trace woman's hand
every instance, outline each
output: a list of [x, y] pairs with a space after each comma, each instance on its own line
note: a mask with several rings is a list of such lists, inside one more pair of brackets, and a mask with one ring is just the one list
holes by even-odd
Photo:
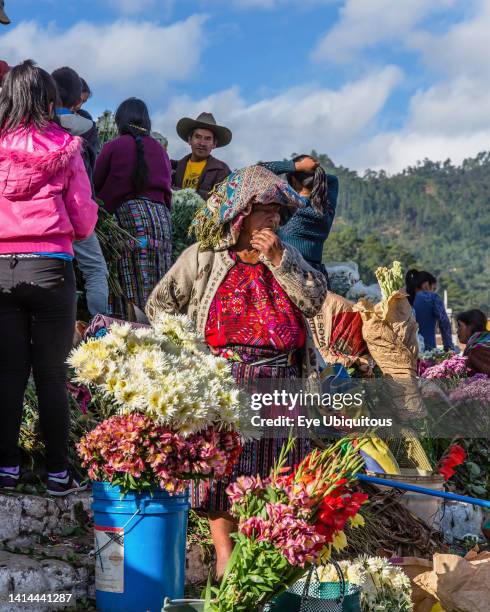
[[279, 266], [282, 260], [284, 248], [280, 239], [271, 229], [261, 229], [255, 231], [252, 235], [250, 243], [253, 248], [268, 259], [274, 266]]
[[314, 159], [310, 157], [307, 157], [295, 162], [295, 168], [297, 172], [313, 173], [319, 165], [319, 162]]

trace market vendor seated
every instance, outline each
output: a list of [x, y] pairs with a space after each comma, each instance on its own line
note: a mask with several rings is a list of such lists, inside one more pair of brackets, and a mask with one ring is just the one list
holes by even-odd
[[458, 334], [459, 341], [466, 345], [464, 354], [468, 359], [468, 367], [478, 373], [483, 373], [490, 377], [490, 333], [487, 329], [487, 317], [481, 310], [473, 309], [461, 313], [457, 316]]
[[[244, 385], [259, 378], [279, 379], [316, 378], [314, 349], [307, 330], [306, 317], [314, 317], [321, 308], [327, 292], [326, 280], [323, 274], [310, 267], [295, 248], [281, 242], [277, 235], [278, 227], [304, 202], [293, 189], [264, 167], [253, 166], [235, 172], [222, 183], [208, 200], [206, 208], [198, 213], [193, 226], [198, 242], [187, 249], [155, 288], [146, 306], [147, 317], [153, 322], [161, 311], [173, 314], [185, 313], [192, 319], [213, 353], [227, 359], [237, 383]], [[212, 535], [217, 555], [216, 577], [221, 577], [233, 548], [230, 533], [236, 530], [236, 524], [229, 514], [229, 501], [225, 491], [231, 481], [214, 481], [191, 489], [193, 506], [209, 513]], [[231, 482], [239, 475], [267, 477], [286, 440], [279, 437], [266, 437], [246, 442]], [[308, 439], [299, 439], [288, 457], [289, 465], [297, 464], [308, 450]]]

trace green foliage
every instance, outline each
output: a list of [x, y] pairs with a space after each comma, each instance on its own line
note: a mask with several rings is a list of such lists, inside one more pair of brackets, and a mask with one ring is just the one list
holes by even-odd
[[401, 264], [399, 261], [394, 261], [391, 268], [383, 267], [376, 268], [375, 274], [382, 292], [384, 300], [388, 300], [392, 294], [402, 289], [404, 282]]
[[340, 191], [337, 216], [332, 233], [327, 242], [324, 257], [324, 261], [352, 260], [357, 262], [364, 282], [375, 282], [371, 271], [398, 258], [404, 269], [413, 264], [432, 273], [438, 278], [440, 291], [447, 289], [450, 306], [454, 309], [479, 307], [486, 311], [490, 310], [490, 152], [483, 153], [456, 166], [449, 161], [438, 163], [425, 160], [393, 176], [387, 176], [385, 172], [366, 171], [362, 177], [346, 168], [335, 166], [328, 156], [313, 152], [325, 168], [339, 177]]
[[109, 275], [108, 277], [109, 287], [113, 294], [120, 297], [124, 295], [120, 284], [118, 270], [118, 264], [122, 256], [127, 249], [132, 247], [134, 240], [133, 236], [121, 227], [117, 222], [114, 216], [106, 211], [103, 207], [101, 201], [99, 201], [99, 211], [97, 224], [95, 229], [108, 269]]
[[173, 259], [176, 260], [185, 249], [195, 242], [195, 238], [190, 234], [189, 230], [193, 219], [197, 211], [204, 206], [205, 202], [193, 189], [182, 189], [184, 190], [174, 191], [172, 197], [172, 208], [171, 212], [172, 218], [172, 245]]
[[101, 147], [109, 141], [117, 137], [118, 132], [112, 112], [106, 109], [96, 122], [97, 126], [99, 135], [99, 142]]
[[459, 438], [454, 439], [426, 438], [422, 440], [424, 449], [433, 463], [435, 465], [451, 445], [456, 442], [464, 448], [467, 454], [467, 460], [461, 465], [455, 468], [457, 473], [446, 483], [449, 490], [456, 493], [482, 499], [490, 499], [490, 441], [486, 438], [463, 439]]
[[[101, 147], [109, 141], [117, 138], [118, 132], [113, 113], [106, 109], [96, 122], [99, 134], [99, 142]], [[168, 139], [160, 133], [152, 130], [151, 136], [159, 142], [165, 150], [168, 146]]]
[[416, 258], [411, 252], [392, 241], [381, 238], [373, 234], [363, 237], [354, 227], [343, 225], [339, 223], [327, 240], [324, 247], [323, 260], [327, 262], [353, 261], [358, 264], [360, 276], [364, 283], [371, 284], [376, 282], [375, 270], [380, 266], [389, 266], [395, 260], [400, 261], [404, 272], [416, 264]]

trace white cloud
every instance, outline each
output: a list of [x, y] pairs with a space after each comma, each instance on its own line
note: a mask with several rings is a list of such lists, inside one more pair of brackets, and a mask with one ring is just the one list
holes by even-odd
[[0, 56], [12, 65], [30, 57], [49, 71], [67, 64], [77, 70], [94, 88], [99, 87], [104, 92], [107, 102], [112, 102], [123, 95], [137, 95], [153, 97], [165, 89], [169, 82], [184, 81], [190, 77], [199, 62], [204, 45], [203, 26], [206, 17], [196, 15], [164, 27], [149, 22], [117, 21], [104, 26], [82, 21], [62, 32], [52, 25], [42, 27], [34, 22], [24, 22], [9, 30], [0, 39]]
[[490, 77], [490, 55], [488, 51], [488, 45], [490, 26], [490, 0], [473, 0], [469, 5], [477, 9], [469, 18], [456, 23], [443, 34], [420, 33], [413, 36], [411, 42], [412, 46], [420, 52], [426, 65], [450, 77], [457, 75], [463, 75], [467, 77], [486, 78]]
[[393, 44], [404, 43], [404, 39], [422, 19], [431, 13], [450, 7], [454, 4], [456, 0], [395, 0], [346, 0], [340, 12], [340, 19], [325, 35], [320, 41], [313, 54], [314, 59], [319, 61], [327, 59], [339, 62], [356, 60], [359, 52], [376, 44], [387, 41]]
[[361, 170], [368, 168], [379, 170], [383, 169], [389, 173], [396, 173], [411, 165], [426, 158], [435, 161], [444, 161], [448, 159], [457, 164], [469, 157], [473, 157], [482, 151], [487, 151], [490, 140], [490, 128], [473, 133], [460, 134], [449, 136], [405, 130], [398, 132], [380, 134], [368, 142], [360, 143], [358, 150], [351, 155], [347, 160], [351, 167]]
[[451, 26], [447, 32], [441, 34], [419, 33], [412, 41], [420, 53], [422, 61], [442, 77], [426, 89], [415, 92], [410, 100], [408, 117], [404, 126], [397, 132], [380, 133], [370, 140], [361, 144], [350, 161], [356, 167], [383, 168], [390, 172], [396, 172], [424, 158], [439, 162], [450, 158], [455, 164], [490, 148], [490, 58], [487, 50], [490, 25], [490, 0], [480, 0], [479, 10], [468, 18]]
[[341, 158], [357, 140], [381, 110], [390, 94], [400, 81], [401, 73], [396, 67], [387, 67], [358, 81], [348, 83], [336, 91], [311, 87], [295, 87], [275, 96], [263, 99], [253, 104], [247, 104], [237, 88], [225, 90], [201, 100], [193, 100], [188, 97], [179, 97], [173, 100], [168, 108], [154, 117], [154, 127], [169, 137], [171, 154], [175, 157], [188, 153], [188, 146], [176, 136], [175, 127], [177, 120], [183, 116], [196, 117], [201, 111], [212, 112], [219, 123], [229, 126], [233, 132], [232, 145], [216, 153], [234, 166], [246, 165], [260, 160], [281, 159], [295, 152], [309, 152], [313, 148], [330, 154], [335, 159]]

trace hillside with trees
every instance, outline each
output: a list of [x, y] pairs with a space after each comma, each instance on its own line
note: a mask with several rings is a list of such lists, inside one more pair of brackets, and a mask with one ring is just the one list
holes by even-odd
[[346, 168], [335, 166], [328, 156], [314, 153], [327, 171], [338, 175], [340, 180], [340, 193], [337, 216], [332, 232], [325, 246], [324, 261], [357, 261], [364, 282], [374, 282], [373, 270], [379, 265], [384, 265], [399, 258], [405, 267], [413, 265], [437, 275], [440, 291], [447, 289], [450, 306], [454, 309], [479, 307], [489, 313], [490, 307], [490, 152], [483, 153], [456, 166], [449, 161], [438, 163], [426, 160], [391, 177], [384, 172], [366, 171], [363, 176]]

